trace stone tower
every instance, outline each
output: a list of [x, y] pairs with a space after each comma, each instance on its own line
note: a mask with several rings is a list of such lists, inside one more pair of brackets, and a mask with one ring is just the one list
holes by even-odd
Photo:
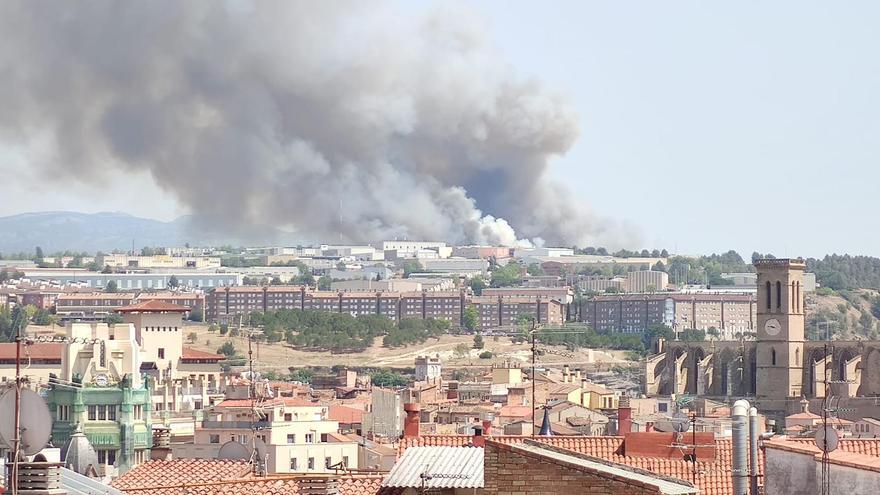
[[802, 396], [802, 358], [804, 351], [804, 333], [805, 323], [803, 297], [803, 275], [806, 263], [801, 259], [762, 259], [756, 261], [758, 291], [757, 298], [756, 395], [763, 408], [770, 410], [786, 410], [786, 398]]

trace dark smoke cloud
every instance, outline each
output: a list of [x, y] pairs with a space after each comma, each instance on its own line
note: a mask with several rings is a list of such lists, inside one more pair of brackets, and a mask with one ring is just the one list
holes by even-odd
[[[350, 242], [402, 237], [511, 245], [519, 239], [543, 239], [555, 245], [607, 241], [607, 226], [584, 211], [566, 188], [551, 183], [547, 176], [548, 158], [566, 152], [577, 136], [577, 119], [566, 104], [531, 80], [518, 79], [486, 44], [479, 25], [441, 12], [409, 23], [394, 17], [384, 4], [365, 2], [230, 1], [68, 2], [0, 1], [0, 76], [5, 88], [0, 95], [0, 139], [31, 150], [31, 162], [61, 180], [98, 180], [110, 168], [149, 172], [158, 184], [198, 215], [222, 219], [228, 228], [239, 231], [271, 226], [294, 231], [307, 238], [336, 238], [341, 230]], [[145, 196], [130, 201], [156, 201]]]

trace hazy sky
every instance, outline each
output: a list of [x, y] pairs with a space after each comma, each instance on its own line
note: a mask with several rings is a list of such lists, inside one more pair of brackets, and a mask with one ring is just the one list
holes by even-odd
[[[880, 9], [877, 2], [774, 2], [574, 1], [538, 2], [502, 0], [463, 3], [456, 7], [481, 17], [501, 57], [519, 73], [536, 77], [546, 87], [566, 95], [581, 118], [581, 136], [569, 153], [554, 163], [554, 176], [570, 184], [587, 208], [641, 231], [644, 246], [692, 253], [737, 249], [746, 256], [754, 250], [782, 255], [816, 256], [830, 251], [880, 255], [880, 229], [874, 213], [880, 182], [877, 164], [880, 153], [880, 30], [875, 29]], [[0, 169], [5, 185], [0, 215], [53, 208], [83, 211], [118, 210], [166, 220], [184, 212], [152, 184], [149, 177], [109, 176], [107, 185], [73, 187], [62, 194], [35, 187], [19, 156], [7, 150], [0, 155]], [[435, 4], [400, 2], [401, 15], [417, 15]]]

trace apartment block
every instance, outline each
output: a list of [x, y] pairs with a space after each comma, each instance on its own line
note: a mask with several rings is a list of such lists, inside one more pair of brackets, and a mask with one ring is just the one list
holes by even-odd
[[713, 326], [727, 336], [731, 337], [737, 333], [750, 331], [754, 328], [756, 315], [754, 296], [749, 294], [624, 294], [620, 295], [598, 295], [580, 302], [577, 311], [579, 321], [585, 322], [598, 331], [605, 331], [631, 333], [641, 333], [653, 325], [664, 324], [677, 330], [694, 329], [706, 330]]
[[475, 296], [470, 299], [470, 304], [475, 307], [479, 315], [479, 327], [484, 330], [492, 328], [516, 325], [520, 316], [526, 314], [534, 316], [537, 322], [552, 325], [560, 325], [564, 322], [565, 306], [561, 301], [555, 299], [527, 296], [523, 297]]
[[667, 273], [659, 271], [643, 270], [629, 272], [626, 275], [627, 292], [641, 293], [650, 292], [665, 291], [669, 283], [669, 278]]

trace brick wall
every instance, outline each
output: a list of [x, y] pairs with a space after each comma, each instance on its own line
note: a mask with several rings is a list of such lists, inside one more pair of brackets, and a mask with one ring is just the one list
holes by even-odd
[[584, 470], [550, 461], [537, 454], [519, 451], [507, 445], [489, 441], [485, 447], [484, 468], [484, 494], [524, 495], [542, 494], [547, 495], [592, 494], [636, 495], [655, 494], [660, 493], [654, 487], [646, 486], [623, 479]]

